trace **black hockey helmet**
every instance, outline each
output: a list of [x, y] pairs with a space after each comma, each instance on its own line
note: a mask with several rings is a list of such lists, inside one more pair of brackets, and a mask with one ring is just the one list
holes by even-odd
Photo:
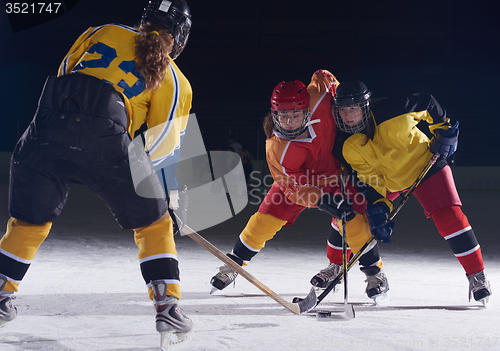
[[[337, 89], [334, 97], [332, 109], [333, 109], [333, 113], [337, 126], [341, 130], [353, 134], [362, 131], [368, 122], [370, 117], [370, 112], [369, 101], [371, 93], [363, 82], [359, 81], [348, 81], [339, 85]], [[353, 108], [358, 106], [362, 111], [362, 117], [355, 122], [353, 120], [346, 117], [342, 118], [338, 111], [346, 111], [350, 108]]]
[[172, 51], [170, 55], [172, 59], [176, 59], [184, 49], [188, 39], [192, 24], [190, 10], [185, 0], [150, 0], [142, 15], [141, 24], [148, 22], [153, 22], [161, 24], [169, 30], [174, 39], [174, 43]]

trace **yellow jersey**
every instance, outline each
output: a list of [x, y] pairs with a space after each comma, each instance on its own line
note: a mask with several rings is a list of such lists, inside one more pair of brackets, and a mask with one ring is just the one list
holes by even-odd
[[381, 195], [381, 200], [385, 199], [387, 190], [394, 192], [402, 191], [410, 187], [433, 155], [429, 150], [429, 139], [416, 125], [422, 120], [433, 124], [433, 120], [428, 110], [423, 111], [406, 113], [383, 122], [376, 126], [373, 139], [367, 139], [365, 134], [357, 133], [347, 138], [343, 146], [343, 156], [348, 164], [355, 170], [360, 181], [370, 186]]
[[189, 82], [171, 59], [164, 79], [159, 88], [151, 91], [145, 90], [141, 75], [135, 70], [135, 41], [140, 32], [131, 27], [118, 24], [108, 24], [96, 27], [91, 27], [80, 36], [73, 45], [63, 60], [59, 68], [58, 76], [73, 73], [79, 73], [93, 76], [113, 85], [115, 89], [123, 95], [128, 114], [128, 132], [132, 138], [136, 131], [146, 122], [148, 130], [145, 134], [145, 147], [156, 170], [160, 169], [176, 163], [178, 159], [182, 140], [187, 124], [192, 102], [192, 90]]

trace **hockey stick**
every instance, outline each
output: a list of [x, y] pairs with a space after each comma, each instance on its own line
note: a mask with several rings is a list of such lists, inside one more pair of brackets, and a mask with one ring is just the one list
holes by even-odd
[[225, 254], [195, 231], [186, 225], [185, 224], [181, 231], [206, 249], [228, 266], [242, 276], [267, 295], [294, 314], [300, 314], [301, 312], [298, 303], [292, 303], [285, 300], [270, 289], [236, 263]]
[[[348, 276], [347, 265], [348, 261], [347, 256], [347, 250], [346, 227], [346, 213], [345, 210], [342, 214], [342, 258], [343, 262], [344, 282], [344, 317], [347, 319], [351, 319], [355, 318], [354, 309], [352, 305], [348, 304]], [[345, 169], [342, 164], [341, 171], [341, 191], [343, 199], [347, 198], [346, 197], [345, 184]]]
[[[306, 298], [302, 299], [298, 302], [300, 309], [300, 313], [307, 312], [315, 307], [331, 292], [344, 276], [344, 269], [337, 276], [317, 298], [314, 288], [312, 288]], [[391, 221], [401, 209], [405, 203], [406, 203], [416, 187], [420, 184], [424, 177], [440, 156], [439, 154], [434, 154], [434, 155], [420, 174], [409, 189], [407, 190], [398, 204], [393, 210], [387, 218]], [[345, 270], [347, 273], [365, 252], [376, 240], [374, 234], [362, 247], [349, 261]]]

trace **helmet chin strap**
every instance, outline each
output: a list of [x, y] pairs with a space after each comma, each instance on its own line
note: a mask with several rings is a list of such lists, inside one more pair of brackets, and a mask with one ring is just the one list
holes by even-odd
[[320, 119], [315, 119], [317, 120], [310, 121], [306, 123], [304, 127], [308, 127], [308, 126], [313, 124], [321, 122], [320, 121]]

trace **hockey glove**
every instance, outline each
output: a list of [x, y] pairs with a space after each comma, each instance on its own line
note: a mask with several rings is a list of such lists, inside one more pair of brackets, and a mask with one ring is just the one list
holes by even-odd
[[341, 219], [344, 212], [346, 213], [346, 221], [352, 220], [355, 216], [353, 209], [352, 200], [348, 198], [344, 200], [343, 196], [339, 194], [327, 193], [321, 197], [317, 204], [318, 209], [329, 214], [333, 217], [337, 219]]
[[431, 139], [429, 147], [430, 151], [435, 154], [438, 153], [442, 156], [446, 158], [452, 155], [456, 151], [458, 144], [459, 126], [459, 122], [457, 121], [454, 127], [445, 130], [441, 129], [436, 129], [434, 132], [434, 137]]
[[395, 224], [392, 220], [388, 220], [389, 207], [385, 203], [367, 204], [366, 215], [369, 222], [370, 231], [377, 239], [383, 243], [390, 243], [391, 241], [390, 237], [395, 229]]

